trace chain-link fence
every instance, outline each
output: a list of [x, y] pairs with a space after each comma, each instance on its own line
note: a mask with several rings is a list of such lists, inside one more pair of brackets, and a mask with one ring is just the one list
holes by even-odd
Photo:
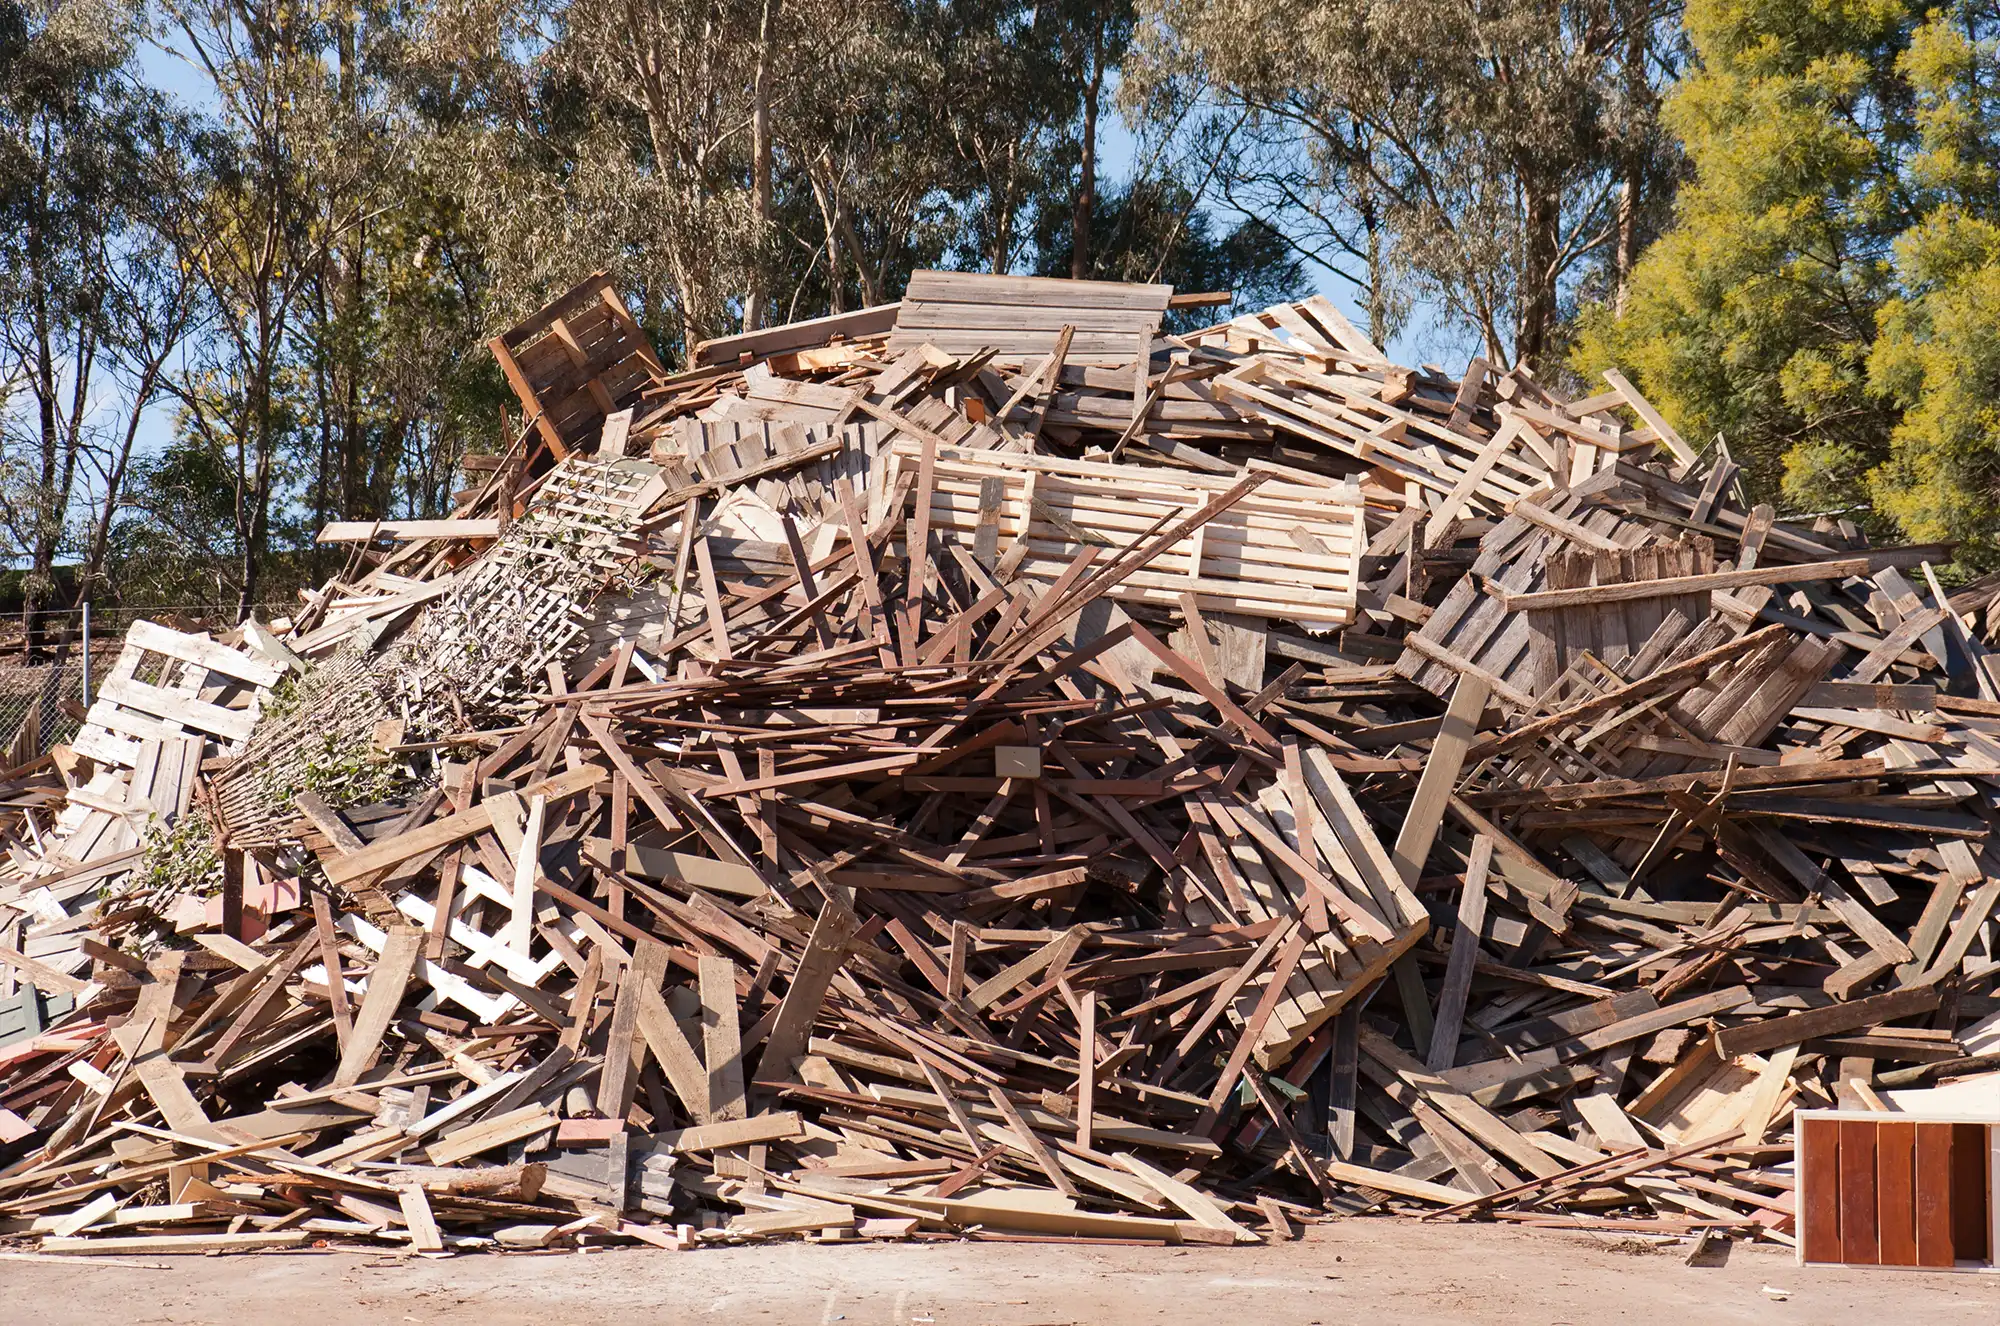
[[104, 639], [100, 625], [82, 608], [37, 612], [25, 620], [19, 612], [9, 615], [19, 632], [13, 648], [0, 653], [0, 767], [15, 767], [76, 736], [94, 681], [115, 656], [116, 641]]
[[40, 755], [52, 745], [72, 739], [80, 726], [79, 712], [84, 706], [84, 679], [80, 653], [68, 658], [35, 665], [0, 660], [0, 752], [9, 768]]

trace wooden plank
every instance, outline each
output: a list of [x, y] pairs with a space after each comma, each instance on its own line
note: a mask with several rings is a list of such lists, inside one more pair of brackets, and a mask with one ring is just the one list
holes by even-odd
[[1727, 1059], [1867, 1027], [1936, 1009], [1940, 996], [1933, 987], [1892, 991], [1884, 994], [1719, 1030], [1716, 1034], [1717, 1054]]
[[742, 1046], [736, 988], [736, 965], [726, 957], [705, 954], [699, 958], [698, 969], [704, 1043], [704, 1061], [707, 1067], [710, 1109], [718, 1121], [741, 1119], [747, 1114], [742, 1057]]
[[1421, 1097], [1485, 1147], [1531, 1174], [1546, 1177], [1558, 1172], [1563, 1168], [1509, 1126], [1506, 1121], [1475, 1101], [1380, 1034], [1364, 1026], [1360, 1034], [1361, 1049], [1371, 1059], [1414, 1089]]
[[1951, 1190], [1950, 1203], [1954, 1257], [1961, 1261], [1986, 1262], [1992, 1259], [1989, 1220], [1991, 1199], [1988, 1124], [1956, 1123], [1951, 1125]]
[[1194, 1128], [1197, 1133], [1207, 1133], [1231, 1097], [1266, 1026], [1286, 994], [1308, 938], [1303, 925], [1295, 922], [1291, 928], [1257, 1003], [1243, 1023], [1240, 1033]]
[[673, 1015], [658, 990], [641, 988], [638, 995], [637, 1026], [671, 1087], [691, 1117], [698, 1123], [715, 1122], [710, 1108], [708, 1074], [694, 1045]]
[[1526, 425], [1517, 417], [1508, 417], [1492, 439], [1480, 447], [1470, 464], [1444, 499], [1431, 513], [1425, 527], [1423, 541], [1426, 546], [1435, 546], [1485, 480], [1502, 455], [1511, 447]]
[[1877, 1123], [1873, 1120], [1841, 1120], [1837, 1125], [1840, 1131], [1840, 1170], [1838, 1187], [1840, 1204], [1841, 1242], [1840, 1261], [1852, 1265], [1879, 1264], [1880, 1254], [1877, 1224], [1876, 1177]]
[[424, 1188], [416, 1184], [400, 1185], [396, 1196], [409, 1233], [413, 1250], [420, 1252], [443, 1252], [445, 1244]]
[[1118, 1165], [1146, 1182], [1190, 1218], [1207, 1227], [1230, 1233], [1238, 1243], [1260, 1242], [1256, 1235], [1229, 1217], [1217, 1202], [1201, 1190], [1170, 1175], [1133, 1153], [1127, 1152], [1111, 1156]]
[[805, 1126], [800, 1113], [787, 1111], [766, 1113], [751, 1118], [720, 1122], [654, 1134], [653, 1141], [666, 1149], [680, 1152], [724, 1149], [755, 1144], [794, 1140], [805, 1136]]
[[1838, 1264], [1842, 1259], [1840, 1171], [1842, 1166], [1840, 1151], [1840, 1123], [1833, 1119], [1814, 1116], [1801, 1119], [1798, 1130], [1798, 1194], [1801, 1258], [1810, 1263]]
[[1916, 1123], [1884, 1119], [1877, 1127], [1876, 1158], [1877, 1222], [1880, 1264], [1894, 1266], [1919, 1266], [1916, 1229], [1915, 1170]]
[[[1457, 784], [1491, 692], [1488, 682], [1479, 675], [1461, 672], [1391, 853], [1391, 861], [1405, 890], [1415, 888]], [[1432, 1013], [1414, 956], [1405, 953], [1394, 966], [1396, 984], [1415, 1043], [1430, 1047], [1436, 1034]]]
[[330, 806], [317, 793], [302, 790], [293, 797], [293, 805], [330, 843], [337, 852], [347, 854], [363, 850], [367, 845], [354, 831], [336, 809]]
[[1799, 703], [1803, 706], [1931, 712], [1938, 703], [1937, 689], [1934, 685], [1834, 682], [1819, 682], [1809, 688]]
[[0, 943], [0, 964], [14, 968], [19, 978], [48, 993], [77, 995], [91, 988], [91, 982], [78, 979], [44, 964], [11, 947]]
[[1177, 654], [1136, 622], [1131, 624], [1131, 638], [1152, 654], [1213, 706], [1223, 718], [1260, 744], [1275, 750], [1279, 744], [1276, 738], [1237, 705], [1194, 664]]
[[[536, 794], [527, 800], [528, 811], [519, 831], [519, 842], [514, 848], [511, 915], [501, 931], [504, 943], [524, 958], [529, 956], [534, 929], [535, 891], [540, 872], [540, 856], [547, 811], [547, 798]], [[509, 813], [507, 823], [511, 825], [513, 816]]]
[[[198, 730], [231, 741], [247, 738], [255, 724], [257, 715], [252, 709], [237, 710], [195, 699], [175, 691], [122, 677], [111, 677], [98, 690], [99, 701]], [[162, 733], [162, 737], [184, 735], [180, 733]], [[93, 716], [99, 706], [93, 704]]]
[[1916, 1254], [1916, 1265], [1933, 1268], [1950, 1268], [1954, 1262], [1951, 1190], [1952, 1124], [1920, 1121], [1916, 1125], [1914, 1189]]
[[1178, 1244], [1187, 1228], [1203, 1232], [1204, 1227], [1188, 1222], [1071, 1210], [1045, 1210], [1018, 1206], [989, 1193], [975, 1198], [943, 1199], [900, 1194], [896, 1201], [960, 1228], [975, 1226], [1065, 1237], [1136, 1239]]
[[1018, 1140], [1018, 1148], [1028, 1154], [1056, 1190], [1067, 1197], [1074, 1198], [1077, 1194], [1076, 1189], [1044, 1143], [1036, 1134], [1004, 1090], [997, 1084], [988, 1087], [989, 1097], [1010, 1133]]
[[1370, 1189], [1448, 1206], [1454, 1206], [1474, 1199], [1478, 1195], [1467, 1190], [1341, 1161], [1325, 1161], [1321, 1165], [1330, 1178], [1365, 1189]]
[[1093, 1134], [1096, 1080], [1098, 1074], [1097, 1059], [1098, 993], [1095, 989], [1085, 990], [1079, 1000], [1079, 1035], [1077, 1101], [1077, 1145], [1085, 1151], [1093, 1149]]
[[388, 929], [383, 950], [371, 972], [352, 1032], [339, 1061], [334, 1080], [334, 1086], [353, 1086], [373, 1064], [380, 1053], [382, 1039], [396, 1014], [422, 952], [424, 931], [400, 924]]
[[262, 687], [274, 686], [284, 670], [272, 661], [245, 654], [205, 637], [182, 633], [144, 619], [134, 620], [126, 636], [126, 645], [194, 663], [209, 670]]
[[409, 541], [431, 539], [497, 539], [501, 532], [501, 522], [497, 519], [446, 519], [370, 521], [338, 521], [327, 524], [318, 534], [316, 542], [320, 544], [349, 543], [367, 543], [382, 539], [392, 541]]
[[199, 1137], [211, 1132], [211, 1121], [187, 1085], [182, 1069], [170, 1059], [163, 1048], [141, 1053], [134, 1061], [133, 1069], [141, 1084], [160, 1110], [169, 1127], [178, 1132]]
[[604, 1065], [599, 1077], [596, 1101], [599, 1113], [609, 1119], [624, 1121], [631, 1107], [636, 1076], [635, 1039], [638, 1034], [638, 1007], [643, 991], [657, 991], [671, 959], [665, 946], [657, 943], [636, 944], [633, 959], [620, 979], [607, 1038]]
[[1066, 965], [1090, 934], [1084, 927], [1076, 926], [1062, 933], [1033, 952], [967, 992], [965, 999], [972, 1007], [983, 1010], [1036, 974], [1046, 969]]
[[1682, 465], [1693, 465], [1698, 458], [1693, 449], [1686, 444], [1672, 427], [1629, 381], [1616, 370], [1606, 369], [1602, 375], [1624, 401], [1656, 435]]
[[[1001, 275], [929, 269], [912, 271], [905, 292], [905, 301], [964, 304], [977, 307], [1014, 306], [1071, 310], [1106, 309], [1141, 309], [1164, 313], [1173, 294], [1172, 285]], [[1078, 319], [1078, 325], [1091, 325], [1087, 317]]]
[[1415, 887], [1455, 788], [1491, 690], [1485, 681], [1468, 673], [1460, 677], [1418, 783], [1417, 789], [1391, 852], [1392, 860], [1405, 887]]
[[1464, 878], [1457, 913], [1457, 925], [1452, 936], [1445, 981], [1442, 987], [1426, 1063], [1433, 1071], [1453, 1067], [1485, 917], [1487, 894], [1487, 877], [1493, 850], [1493, 840], [1482, 834], [1475, 837], [1471, 857]]
[[38, 1250], [45, 1254], [71, 1256], [201, 1255], [223, 1254], [302, 1246], [315, 1236], [305, 1231], [280, 1231], [143, 1236], [44, 1238]]
[[[816, 918], [788, 990], [782, 1000], [758, 1064], [757, 1080], [771, 1082], [789, 1081], [793, 1075], [792, 1061], [804, 1052], [827, 989], [847, 957], [846, 945], [860, 927], [851, 909], [828, 902]], [[961, 978], [963, 959], [955, 943], [953, 953]]]
[[2000, 874], [1988, 879], [1966, 903], [1942, 948], [1923, 978], [1927, 982], [1938, 982], [1956, 971], [1967, 955], [1975, 938], [1980, 934], [1986, 922], [2000, 904]]
[[837, 339], [848, 340], [886, 334], [893, 328], [901, 302], [891, 302], [795, 323], [701, 341], [694, 347], [693, 364], [735, 366], [744, 354], [759, 358], [833, 343]]
[[432, 1166], [450, 1166], [498, 1147], [533, 1136], [554, 1127], [557, 1122], [555, 1114], [544, 1106], [530, 1104], [500, 1116], [486, 1119], [462, 1128], [427, 1147], [424, 1152]]
[[352, 1038], [352, 1017], [339, 949], [339, 935], [335, 928], [330, 903], [324, 891], [315, 889], [311, 895], [317, 941], [328, 991], [330, 1011], [334, 1024], [337, 1045], [343, 1053]]
[[1711, 573], [1520, 594], [1508, 594], [1489, 579], [1486, 591], [1500, 599], [1506, 611], [1514, 612], [1611, 603], [1731, 589], [1738, 586], [1796, 583], [1866, 576], [1869, 566], [1868, 558], [1848, 558], [1821, 562], [1766, 566]]

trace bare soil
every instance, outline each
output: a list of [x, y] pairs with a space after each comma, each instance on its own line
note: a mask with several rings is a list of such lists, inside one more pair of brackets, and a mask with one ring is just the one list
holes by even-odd
[[768, 1322], [817, 1326], [1147, 1326], [1162, 1322], [1268, 1326], [1316, 1323], [1685, 1323], [1923, 1323], [1928, 1326], [1992, 1326], [2000, 1321], [2000, 1275], [1803, 1269], [1780, 1249], [1738, 1246], [1720, 1267], [1689, 1267], [1679, 1245], [1653, 1246], [1644, 1240], [1486, 1226], [1436, 1226], [1401, 1220], [1357, 1219], [1312, 1228], [1301, 1242], [1266, 1247], [1168, 1249], [1004, 1243], [817, 1245], [800, 1242], [683, 1253], [637, 1250], [420, 1258], [338, 1253], [162, 1258], [138, 1268], [101, 1262], [0, 1259], [0, 1321], [25, 1326], [113, 1322], [126, 1326], [295, 1322], [324, 1326], [465, 1322], [486, 1326], [614, 1326], [618, 1323]]

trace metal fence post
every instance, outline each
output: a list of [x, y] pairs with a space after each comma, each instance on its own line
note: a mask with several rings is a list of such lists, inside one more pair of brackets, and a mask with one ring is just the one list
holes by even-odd
[[91, 678], [91, 636], [90, 632], [91, 618], [89, 601], [85, 600], [81, 605], [81, 627], [82, 649], [81, 674], [81, 703], [86, 710], [90, 706]]

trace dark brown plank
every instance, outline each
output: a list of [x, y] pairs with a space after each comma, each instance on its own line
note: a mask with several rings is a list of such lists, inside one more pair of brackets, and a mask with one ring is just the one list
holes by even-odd
[[1804, 1042], [1808, 1039], [1838, 1034], [1933, 1010], [1940, 997], [1934, 988], [1902, 990], [1729, 1028], [1717, 1032], [1717, 1054], [1727, 1058]]
[[1988, 1126], [1983, 1124], [1953, 1124], [1950, 1160], [1951, 1172], [1950, 1210], [1954, 1253], [1957, 1260], [1989, 1261]]

